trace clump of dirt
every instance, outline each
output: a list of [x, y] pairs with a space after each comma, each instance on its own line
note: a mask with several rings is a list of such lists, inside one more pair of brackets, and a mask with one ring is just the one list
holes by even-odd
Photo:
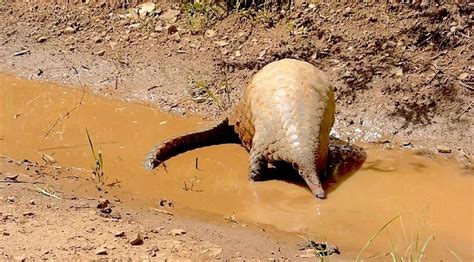
[[[334, 129], [343, 136], [377, 142], [388, 138], [431, 146], [442, 143], [459, 151], [470, 151], [466, 143], [472, 143], [472, 132], [465, 132], [472, 124], [473, 75], [471, 30], [473, 25], [472, 4], [433, 3], [425, 6], [401, 4], [303, 4], [273, 12], [245, 10], [227, 13], [225, 8], [198, 4], [178, 5], [159, 2], [146, 12], [145, 7], [137, 6], [127, 9], [105, 4], [72, 6], [29, 4], [3, 4], [0, 9], [2, 23], [0, 56], [4, 57], [0, 69], [29, 77], [57, 81], [71, 85], [85, 84], [98, 93], [160, 106], [163, 110], [179, 113], [197, 114], [210, 118], [226, 114], [239, 98], [241, 89], [255, 72], [268, 63], [283, 58], [297, 58], [312, 63], [326, 71], [337, 93], [337, 123]], [[17, 57], [11, 56], [15, 51], [27, 49], [31, 52]]]

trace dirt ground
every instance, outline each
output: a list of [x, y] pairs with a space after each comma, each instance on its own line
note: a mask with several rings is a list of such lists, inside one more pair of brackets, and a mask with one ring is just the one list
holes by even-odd
[[[313, 63], [327, 73], [336, 90], [337, 120], [334, 131], [346, 139], [380, 143], [391, 141], [403, 147], [424, 148], [434, 151], [448, 148], [453, 156], [471, 159], [473, 144], [472, 119], [474, 71], [472, 41], [473, 5], [438, 4], [422, 7], [401, 4], [389, 5], [301, 4], [289, 10], [271, 13], [241, 11], [219, 19], [217, 14], [191, 6], [182, 6], [159, 1], [153, 12], [136, 14], [136, 9], [113, 6], [106, 3], [68, 6], [64, 5], [11, 3], [0, 0], [0, 71], [28, 78], [58, 83], [75, 88], [85, 86], [97, 94], [158, 107], [164, 111], [215, 119], [228, 113], [240, 96], [240, 92], [255, 72], [269, 62], [286, 57], [298, 58]], [[4, 180], [9, 173], [20, 174], [18, 179], [29, 183], [1, 183], [1, 241], [8, 244], [0, 247], [0, 254], [6, 259], [42, 258], [57, 259], [71, 257], [99, 259], [103, 256], [110, 258], [148, 259], [152, 257], [178, 259], [257, 258], [294, 259], [300, 252], [295, 243], [280, 243], [260, 231], [211, 224], [160, 214], [132, 211], [114, 202], [113, 209], [121, 214], [121, 218], [102, 217], [96, 207], [100, 195], [90, 200], [84, 196], [72, 196], [61, 201], [30, 190], [32, 181], [55, 180], [58, 172], [74, 171], [37, 166], [25, 171], [25, 163], [3, 158], [0, 171]], [[139, 231], [145, 243], [136, 247], [129, 244]], [[184, 228], [187, 234], [175, 236], [169, 235], [170, 230]], [[42, 170], [49, 176], [38, 176], [33, 170]], [[44, 236], [46, 232], [56, 232], [53, 237]], [[114, 236], [119, 231], [125, 232], [125, 236]], [[96, 255], [104, 250], [108, 255]]]
[[[246, 260], [258, 258], [266, 258], [282, 260], [307, 258], [315, 255], [305, 250], [300, 251], [298, 246], [302, 241], [289, 241], [280, 237], [275, 233], [266, 232], [265, 228], [255, 228], [229, 223], [207, 223], [189, 218], [174, 216], [171, 209], [166, 213], [134, 208], [123, 203], [132, 201], [112, 196], [112, 192], [95, 190], [93, 183], [81, 183], [80, 169], [44, 166], [24, 160], [20, 161], [1, 156], [0, 173], [0, 217], [1, 221], [0, 232], [0, 260], [30, 261], [37, 260], [91, 259], [95, 260], [103, 258], [129, 260], [191, 260], [195, 261], [223, 259]], [[78, 183], [91, 188], [60, 191], [64, 188], [74, 188]], [[133, 243], [139, 233], [142, 242]]]

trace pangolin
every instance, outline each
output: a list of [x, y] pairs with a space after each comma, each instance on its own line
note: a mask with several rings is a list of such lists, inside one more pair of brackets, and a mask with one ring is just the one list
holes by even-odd
[[[304, 180], [314, 195], [318, 198], [325, 198], [326, 194], [320, 181], [327, 171], [328, 167], [333, 169], [337, 167], [336, 161], [346, 161], [345, 157], [350, 147], [334, 139], [330, 139], [329, 134], [335, 120], [335, 102], [333, 89], [322, 72], [309, 63], [293, 59], [283, 59], [268, 64], [256, 73], [244, 90], [242, 97], [230, 115], [213, 127], [209, 129], [180, 136], [163, 142], [153, 148], [144, 161], [144, 167], [151, 170], [164, 161], [180, 153], [200, 147], [225, 143], [241, 143], [249, 152], [249, 179], [253, 181], [261, 180], [269, 164], [284, 162], [292, 165]], [[360, 150], [355, 150], [349, 164], [358, 167], [365, 159], [365, 153]]]

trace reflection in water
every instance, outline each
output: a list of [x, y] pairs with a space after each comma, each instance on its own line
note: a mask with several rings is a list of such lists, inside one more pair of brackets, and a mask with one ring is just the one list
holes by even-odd
[[[166, 161], [166, 171], [161, 167], [150, 172], [142, 168], [143, 157], [155, 143], [188, 132], [201, 129], [210, 125], [195, 118], [174, 117], [147, 107], [86, 95], [84, 102], [69, 118], [64, 120], [44, 141], [43, 152], [54, 157], [59, 165], [90, 168], [94, 165], [85, 130], [86, 126], [94, 139], [94, 143], [103, 153], [108, 184], [119, 180], [121, 188], [115, 192], [122, 200], [132, 196], [135, 206], [153, 206], [162, 198], [172, 199], [176, 206], [173, 213], [188, 214], [206, 217], [210, 214], [217, 218], [234, 213], [237, 220], [247, 223], [272, 225], [275, 229], [297, 233], [318, 240], [326, 239], [337, 244], [344, 256], [353, 257], [373, 234], [393, 216], [403, 213], [403, 228], [399, 221], [388, 226], [389, 234], [382, 233], [365, 254], [370, 255], [384, 254], [390, 250], [390, 242], [395, 243], [399, 253], [403, 253], [418, 233], [421, 240], [432, 234], [436, 239], [430, 243], [426, 253], [429, 260], [453, 260], [450, 249], [467, 261], [473, 261], [473, 193], [474, 177], [465, 175], [455, 164], [442, 159], [435, 160], [415, 155], [408, 151], [392, 150], [388, 151], [375, 146], [364, 146], [368, 156], [360, 171], [346, 175], [330, 177], [326, 183], [329, 188], [328, 198], [324, 200], [315, 199], [304, 185], [294, 182], [297, 177], [280, 170], [276, 173], [282, 178], [252, 183], [247, 180], [248, 154], [240, 145], [227, 144], [193, 150]], [[41, 161], [35, 150], [44, 135], [54, 121], [80, 100], [80, 93], [70, 89], [0, 75], [0, 154], [20, 159], [27, 158], [36, 161]], [[203, 191], [183, 190], [184, 183], [190, 183], [194, 178], [195, 189]], [[196, 170], [196, 157], [199, 163]]]

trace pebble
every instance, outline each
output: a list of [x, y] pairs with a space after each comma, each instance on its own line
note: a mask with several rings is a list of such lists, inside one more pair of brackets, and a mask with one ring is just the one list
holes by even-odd
[[182, 229], [172, 229], [170, 232], [171, 235], [175, 236], [179, 235], [183, 235], [186, 234], [186, 231]]
[[102, 40], [100, 36], [96, 36], [93, 38], [93, 42], [96, 43], [100, 43]]
[[140, 233], [137, 233], [136, 237], [132, 240], [130, 242], [131, 245], [142, 245], [144, 243]]
[[16, 261], [22, 261], [20, 262], [25, 261], [26, 261], [26, 256], [22, 255], [18, 256], [15, 256], [14, 259]]
[[75, 33], [75, 29], [71, 27], [66, 27], [63, 32], [66, 34], [71, 34]]
[[469, 73], [463, 72], [465, 73], [461, 73], [458, 77], [459, 80], [465, 80], [469, 78]]
[[38, 43], [42, 43], [46, 41], [47, 41], [48, 38], [43, 36], [42, 36], [40, 37], [39, 37], [37, 41]]
[[106, 249], [104, 248], [100, 248], [96, 250], [96, 255], [107, 255], [108, 253]]
[[438, 144], [437, 149], [439, 153], [444, 153], [446, 154], [451, 153], [451, 149], [448, 147], [444, 145], [439, 145]]
[[124, 231], [121, 231], [117, 232], [113, 235], [116, 237], [121, 237], [125, 236], [125, 232]]
[[212, 38], [216, 36], [216, 34], [215, 30], [209, 29], [211, 30], [207, 30], [205, 33], [205, 36], [209, 38]]
[[105, 199], [100, 199], [98, 204], [97, 207], [98, 209], [102, 209], [107, 207], [110, 203], [109, 200]]
[[34, 216], [34, 213], [29, 211], [25, 212], [24, 211], [23, 216]]
[[99, 55], [97, 56], [103, 56], [105, 54], [105, 50], [101, 50], [95, 54]]
[[224, 47], [228, 45], [229, 43], [227, 41], [221, 40], [219, 41], [215, 41], [215, 44], [219, 46], [220, 47]]

